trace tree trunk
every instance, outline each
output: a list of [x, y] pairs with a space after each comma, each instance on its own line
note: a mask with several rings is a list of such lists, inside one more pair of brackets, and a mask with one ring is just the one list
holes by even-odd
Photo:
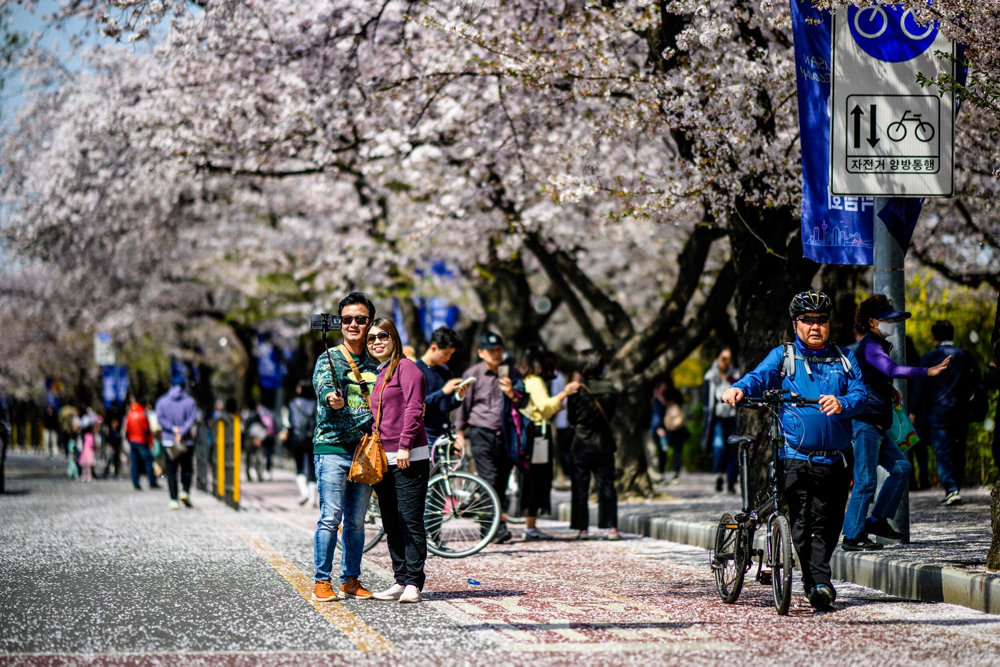
[[991, 571], [996, 571], [1000, 570], [1000, 479], [998, 479], [991, 492], [990, 512], [992, 532], [992, 538], [991, 543], [986, 560], [986, 568]]
[[[755, 367], [774, 347], [793, 338], [787, 306], [795, 294], [810, 288], [811, 280], [821, 266], [803, 258], [798, 218], [790, 207], [772, 212], [743, 206], [738, 219], [731, 231], [730, 240], [738, 278], [736, 295], [737, 327], [742, 346], [737, 356], [739, 370], [745, 373]], [[751, 473], [750, 489], [760, 489], [766, 485], [767, 464], [770, 458], [770, 450], [766, 443], [766, 420], [758, 411], [739, 411], [739, 432], [757, 435], [759, 444], [750, 452]]]
[[[991, 502], [990, 507], [992, 534], [991, 544], [987, 555], [986, 564], [987, 569], [993, 571], [1000, 571], [1000, 479], [998, 479], [991, 492]], [[998, 290], [996, 317], [992, 337], [992, 362], [1000, 368], [1000, 290]], [[994, 414], [993, 455], [995, 464], [1000, 465], [1000, 461], [996, 460], [1000, 451], [1000, 401], [998, 401], [998, 408]]]

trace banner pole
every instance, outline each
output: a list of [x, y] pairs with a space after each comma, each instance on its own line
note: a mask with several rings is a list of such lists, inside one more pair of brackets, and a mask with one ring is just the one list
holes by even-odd
[[[896, 310], [905, 310], [905, 293], [904, 252], [898, 241], [889, 231], [881, 216], [882, 210], [891, 204], [889, 198], [880, 197], [875, 199], [875, 210], [873, 218], [874, 243], [873, 254], [873, 293], [886, 295], [891, 301]], [[903, 544], [910, 543], [909, 499], [909, 485], [907, 480], [898, 508], [891, 520], [896, 530], [903, 534]], [[892, 344], [891, 355], [894, 362], [901, 365], [905, 365], [906, 333], [906, 321], [896, 322], [895, 332], [887, 339]], [[906, 386], [905, 380], [896, 379], [894, 385], [901, 395], [904, 409], [908, 409]], [[884, 480], [884, 472], [879, 468], [879, 491]]]

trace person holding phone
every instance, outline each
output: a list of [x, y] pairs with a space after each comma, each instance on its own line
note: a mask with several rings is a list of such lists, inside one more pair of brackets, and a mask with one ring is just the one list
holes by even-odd
[[539, 512], [551, 513], [550, 495], [553, 475], [554, 429], [551, 419], [564, 408], [564, 401], [577, 392], [580, 386], [579, 382], [570, 382], [558, 393], [551, 395], [547, 385], [555, 377], [555, 367], [551, 363], [551, 355], [540, 345], [531, 345], [526, 350], [518, 370], [522, 373], [529, 399], [527, 407], [521, 412], [533, 423], [530, 461], [523, 462], [519, 467], [521, 486], [520, 504], [525, 520], [524, 541], [551, 540], [551, 536], [537, 529], [536, 524]]
[[426, 392], [424, 403], [426, 407], [424, 421], [428, 442], [432, 443], [443, 434], [450, 420], [450, 413], [458, 407], [465, 393], [462, 378], [451, 378], [451, 373], [447, 365], [454, 353], [461, 345], [461, 339], [455, 331], [443, 325], [432, 333], [429, 347], [416, 363], [417, 368], [422, 372], [425, 380]]
[[[527, 406], [528, 398], [521, 375], [516, 369], [502, 364], [504, 357], [503, 339], [496, 332], [486, 331], [479, 337], [477, 353], [481, 361], [468, 369], [462, 379], [475, 378], [475, 382], [467, 387], [465, 397], [458, 409], [455, 420], [456, 434], [460, 447], [471, 452], [476, 466], [477, 474], [488, 482], [497, 492], [504, 512], [508, 509], [507, 484], [514, 461], [517, 457], [517, 449], [523, 427], [518, 410]], [[499, 544], [512, 539], [505, 521], [501, 521], [495, 540]]]
[[[313, 382], [317, 399], [317, 424], [314, 435], [314, 462], [320, 508], [320, 516], [314, 538], [315, 585], [312, 600], [326, 603], [341, 598], [367, 599], [373, 596], [359, 581], [364, 541], [364, 520], [371, 494], [371, 486], [348, 481], [347, 477], [356, 447], [371, 429], [373, 418], [366, 398], [376, 379], [375, 366], [367, 352], [365, 339], [375, 314], [374, 304], [364, 293], [352, 292], [339, 303], [343, 342], [337, 349], [319, 354], [314, 367]], [[339, 591], [331, 581], [334, 553], [342, 520], [343, 524], [343, 548]]]

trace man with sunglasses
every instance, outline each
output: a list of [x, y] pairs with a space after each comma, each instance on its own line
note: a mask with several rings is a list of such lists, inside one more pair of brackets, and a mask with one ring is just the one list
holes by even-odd
[[[316, 429], [314, 435], [314, 458], [320, 514], [314, 539], [315, 586], [312, 600], [324, 602], [345, 598], [367, 599], [373, 596], [359, 581], [364, 541], [364, 520], [371, 494], [371, 486], [348, 481], [347, 476], [355, 449], [364, 435], [371, 431], [373, 420], [367, 397], [376, 380], [376, 365], [368, 356], [365, 339], [376, 309], [368, 296], [354, 291], [340, 302], [338, 311], [341, 318], [343, 344], [320, 355], [315, 364], [313, 382], [317, 399]], [[338, 530], [343, 520], [343, 548], [339, 591], [331, 582], [334, 551], [338, 540]]]
[[832, 302], [825, 293], [810, 290], [797, 294], [790, 303], [789, 310], [795, 336], [793, 342], [773, 349], [758, 366], [722, 394], [722, 401], [735, 406], [745, 395], [760, 396], [766, 390], [780, 388], [820, 402], [817, 406], [782, 406], [780, 421], [785, 443], [779, 451], [779, 477], [784, 497], [788, 505], [792, 536], [801, 565], [803, 585], [812, 606], [819, 611], [831, 611], [836, 594], [831, 582], [830, 561], [843, 524], [852, 468], [852, 417], [865, 409], [866, 390], [854, 354], [829, 343]]

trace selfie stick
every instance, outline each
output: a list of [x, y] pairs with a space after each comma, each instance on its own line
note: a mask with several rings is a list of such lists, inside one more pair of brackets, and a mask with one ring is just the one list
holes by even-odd
[[322, 338], [331, 372], [332, 379], [336, 392], [342, 395], [342, 392], [338, 384], [336, 374], [327, 340], [327, 335], [328, 329], [326, 320], [324, 316], [322, 331]]

